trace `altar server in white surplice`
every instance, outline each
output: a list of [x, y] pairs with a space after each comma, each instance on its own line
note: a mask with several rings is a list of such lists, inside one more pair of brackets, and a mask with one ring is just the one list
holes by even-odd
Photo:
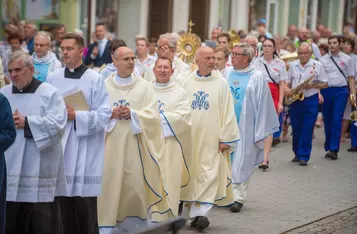
[[[189, 216], [192, 220], [191, 225], [199, 230], [203, 230], [209, 226], [209, 222], [207, 218], [207, 214], [214, 204], [221, 206], [226, 206], [233, 203], [233, 198], [231, 182], [231, 169], [230, 154], [234, 148], [236, 143], [239, 139], [239, 135], [237, 123], [235, 116], [232, 96], [227, 82], [220, 72], [214, 70], [215, 60], [215, 53], [210, 47], [200, 47], [196, 54], [196, 62], [199, 68], [187, 76], [180, 78], [181, 85], [187, 92], [192, 113], [192, 134], [193, 138], [192, 143], [193, 150], [192, 161], [189, 167], [191, 177], [191, 181], [187, 188], [183, 188], [183, 192], [188, 189], [187, 197], [181, 198], [191, 204], [190, 209]], [[187, 210], [188, 204], [185, 204], [184, 211]]]
[[58, 196], [63, 196], [66, 192], [63, 162], [63, 153], [60, 139], [67, 121], [67, 115], [65, 103], [56, 88], [51, 85], [39, 81], [33, 77], [34, 69], [31, 56], [21, 51], [16, 51], [9, 56], [8, 69], [13, 84], [4, 87], [0, 92], [9, 100], [13, 113], [13, 117], [16, 128], [16, 141], [5, 153], [7, 168], [7, 204], [5, 233], [34, 233], [39, 234], [60, 233], [61, 223]]
[[[158, 49], [157, 51], [158, 57], [164, 57], [168, 58], [172, 61], [173, 61], [172, 65], [173, 65], [174, 72], [171, 77], [171, 81], [175, 81], [177, 76], [182, 76], [187, 75], [191, 73], [191, 70], [190, 66], [185, 63], [179, 58], [175, 56], [177, 44], [175, 37], [172, 33], [161, 34], [157, 43]], [[153, 71], [154, 65], [155, 64], [153, 64], [146, 68], [146, 71], [144, 75], [144, 79], [148, 81], [155, 81], [155, 75]]]
[[105, 82], [113, 109], [110, 122], [106, 130], [103, 190], [98, 202], [100, 234], [108, 234], [126, 232], [134, 233], [139, 229], [150, 224], [152, 213], [166, 213], [171, 214], [167, 201], [167, 194], [164, 190], [161, 171], [158, 162], [163, 155], [165, 143], [160, 124], [160, 117], [155, 92], [151, 84], [140, 77], [133, 75], [135, 57], [133, 51], [126, 47], [119, 47], [114, 54], [114, 64], [117, 68], [117, 73], [108, 77]]
[[232, 166], [233, 188], [235, 202], [231, 207], [231, 212], [239, 212], [246, 199], [249, 180], [254, 170], [255, 166], [263, 161], [264, 157], [264, 139], [275, 132], [279, 129], [279, 123], [273, 101], [265, 75], [253, 66], [252, 62], [254, 55], [254, 50], [248, 43], [240, 43], [233, 48], [232, 53], [232, 65], [227, 72], [227, 80], [230, 86], [234, 102], [234, 106], [236, 118], [241, 136], [241, 140], [237, 143], [237, 149], [234, 153], [232, 161]]
[[[152, 83], [157, 97], [161, 121], [161, 125], [165, 139], [165, 153], [158, 161], [162, 169], [164, 183], [168, 196], [169, 207], [172, 209], [170, 213], [175, 216], [177, 216], [180, 199], [181, 189], [187, 186], [190, 181], [190, 174], [188, 168], [188, 162], [191, 157], [192, 142], [191, 135], [191, 111], [188, 97], [186, 91], [173, 81], [170, 81], [170, 77], [173, 72], [171, 61], [167, 58], [162, 57], [157, 59], [154, 69], [154, 73], [156, 77], [156, 81]], [[155, 214], [152, 219], [155, 221], [162, 221], [171, 217], [168, 215], [159, 215]]]
[[61, 198], [61, 211], [64, 229], [64, 233], [75, 234], [93, 234], [98, 233], [97, 214], [97, 197], [101, 193], [104, 153], [104, 131], [109, 121], [111, 114], [111, 110], [109, 102], [109, 97], [100, 74], [86, 67], [82, 63], [82, 58], [84, 46], [84, 42], [83, 38], [75, 34], [69, 33], [64, 36], [61, 43], [61, 49], [63, 52], [63, 61], [66, 67], [53, 73], [48, 77], [47, 82], [57, 87], [64, 97], [77, 93], [78, 98], [70, 104], [67, 101], [68, 120], [62, 140], [62, 145], [64, 150], [65, 168], [67, 187], [67, 192], [66, 197]]

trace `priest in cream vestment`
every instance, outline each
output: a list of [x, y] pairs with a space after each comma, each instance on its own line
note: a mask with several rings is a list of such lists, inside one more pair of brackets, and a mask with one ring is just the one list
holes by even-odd
[[[172, 61], [172, 66], [174, 71], [171, 77], [171, 81], [175, 81], [176, 77], [181, 76], [187, 75], [191, 73], [191, 69], [190, 66], [185, 63], [179, 58], [175, 56], [176, 46], [177, 48], [177, 42], [173, 34], [169, 33], [165, 33], [167, 34], [160, 35], [160, 38], [157, 43], [158, 48], [157, 53], [158, 53], [158, 57], [165, 57], [171, 60]], [[153, 73], [154, 64], [153, 64], [147, 68], [145, 73], [144, 75], [144, 79], [148, 81], [154, 81], [156, 80], [154, 72]]]
[[[192, 133], [193, 159], [189, 166], [191, 178], [188, 195], [183, 199], [191, 204], [189, 217], [194, 220], [191, 225], [199, 230], [203, 230], [209, 226], [209, 222], [207, 218], [207, 214], [214, 204], [221, 206], [226, 206], [234, 203], [231, 184], [231, 168], [230, 155], [240, 137], [234, 111], [234, 107], [229, 85], [219, 71], [214, 71], [215, 53], [210, 47], [202, 47], [197, 50], [196, 59], [199, 69], [188, 76], [180, 78], [182, 87], [187, 91], [192, 112]], [[188, 208], [186, 203], [184, 209]]]
[[161, 121], [161, 125], [165, 139], [165, 153], [158, 161], [162, 169], [163, 177], [166, 190], [168, 193], [168, 200], [171, 211], [164, 214], [159, 214], [155, 213], [153, 216], [153, 221], [162, 221], [178, 215], [178, 209], [180, 200], [181, 188], [187, 187], [190, 180], [190, 174], [188, 168], [188, 161], [191, 155], [191, 112], [187, 92], [174, 82], [169, 80], [173, 72], [171, 61], [168, 58], [162, 57], [155, 62], [154, 72], [156, 77], [156, 81], [152, 83], [157, 97]]
[[164, 145], [156, 96], [152, 84], [139, 77], [132, 75], [134, 67], [134, 54], [132, 50], [126, 47], [119, 47], [114, 54], [114, 64], [118, 69], [116, 74], [112, 74], [105, 82], [113, 109], [111, 120], [107, 128], [105, 147], [103, 186], [102, 194], [99, 198], [98, 208], [100, 233], [133, 232], [148, 225], [151, 220], [151, 214], [155, 212], [163, 213], [171, 211], [166, 202], [167, 193], [164, 189], [158, 160], [163, 153]]

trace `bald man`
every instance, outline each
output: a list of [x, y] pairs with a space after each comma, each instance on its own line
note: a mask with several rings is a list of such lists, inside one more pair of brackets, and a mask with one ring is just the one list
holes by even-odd
[[187, 197], [182, 199], [187, 202], [184, 207], [184, 211], [192, 221], [191, 226], [201, 231], [209, 226], [209, 222], [207, 218], [207, 214], [214, 204], [221, 206], [231, 205], [234, 201], [232, 194], [230, 164], [230, 154], [239, 138], [237, 122], [235, 117], [233, 101], [228, 83], [219, 71], [214, 71], [215, 59], [215, 53], [210, 47], [202, 47], [197, 50], [196, 57], [196, 62], [198, 66], [198, 70], [193, 71], [190, 75], [180, 78], [180, 83], [187, 92], [189, 99], [189, 104], [191, 109], [192, 125], [192, 145], [193, 149], [192, 154], [192, 161], [189, 166], [189, 170], [191, 175], [191, 182], [187, 188], [189, 191]]
[[157, 161], [161, 158], [165, 143], [161, 128], [159, 111], [155, 92], [151, 84], [140, 77], [133, 75], [135, 54], [129, 47], [120, 47], [115, 50], [113, 58], [113, 63], [118, 72], [112, 74], [106, 79], [105, 84], [108, 91], [112, 108], [112, 114], [110, 122], [106, 130], [104, 166], [103, 185], [102, 193], [99, 199], [98, 207], [100, 234], [107, 234], [121, 232], [136, 232], [138, 228], [148, 225], [150, 221], [151, 212], [162, 213], [170, 209], [166, 206], [162, 206], [166, 201], [159, 165]]
[[311, 44], [313, 52], [312, 56], [310, 57], [318, 60], [321, 58], [321, 54], [319, 49], [317, 45], [310, 39], [310, 32], [307, 28], [303, 27], [299, 29], [298, 34], [298, 41], [295, 42], [295, 47], [298, 48], [299, 48], [300, 44], [304, 42]]

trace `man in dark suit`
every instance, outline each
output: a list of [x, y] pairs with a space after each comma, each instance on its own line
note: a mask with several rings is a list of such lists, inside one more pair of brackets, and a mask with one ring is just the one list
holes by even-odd
[[102, 23], [97, 23], [96, 25], [95, 32], [97, 41], [89, 45], [87, 55], [84, 60], [85, 65], [91, 65], [94, 67], [100, 67], [104, 64], [107, 64], [112, 62], [111, 54], [110, 49], [110, 41], [107, 39], [106, 34], [107, 33], [106, 26]]

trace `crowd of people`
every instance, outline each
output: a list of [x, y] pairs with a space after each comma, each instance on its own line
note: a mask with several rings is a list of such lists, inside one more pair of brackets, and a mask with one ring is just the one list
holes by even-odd
[[209, 227], [208, 214], [213, 206], [229, 207], [232, 213], [240, 212], [247, 198], [248, 186], [256, 166], [265, 172], [269, 167], [269, 150], [282, 141], [287, 143], [289, 124], [292, 131], [292, 162], [307, 167], [311, 154], [315, 128], [324, 126], [326, 160], [337, 160], [341, 142], [349, 129], [351, 140], [350, 152], [357, 152], [356, 99], [355, 81], [357, 69], [355, 35], [344, 29], [344, 35], [332, 35], [331, 31], [320, 24], [314, 32], [291, 25], [286, 37], [272, 36], [266, 29], [266, 20], [259, 20], [256, 29], [250, 32], [238, 31], [239, 41], [233, 42], [230, 34], [218, 27], [213, 29], [210, 39], [202, 42], [196, 34], [195, 58], [183, 61], [177, 44], [187, 32], [167, 33], [151, 39], [139, 35], [135, 38], [136, 46], [135, 51], [127, 47], [125, 41], [111, 38], [104, 23], [95, 25], [95, 41], [87, 46], [80, 32], [67, 33], [64, 25], [60, 25], [51, 33], [37, 30], [32, 22], [11, 24], [6, 27], [6, 40], [0, 46], [0, 160], [0, 234], [47, 233], [72, 234], [110, 234], [132, 232], [180, 216], [190, 219], [189, 226], [201, 231]]

